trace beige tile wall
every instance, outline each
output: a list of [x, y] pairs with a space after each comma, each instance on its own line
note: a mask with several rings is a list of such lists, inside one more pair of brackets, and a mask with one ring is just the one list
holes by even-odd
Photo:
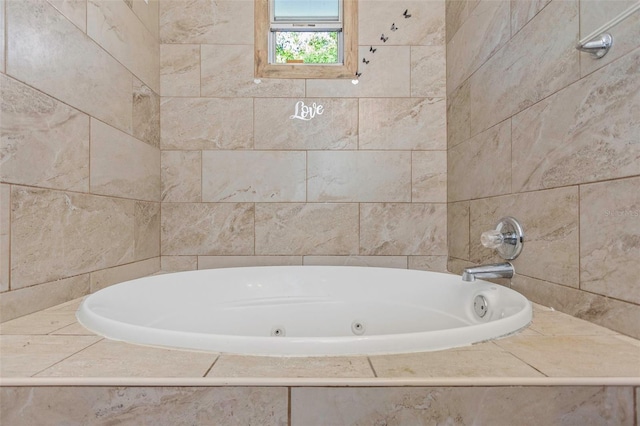
[[54, 387], [5, 387], [1, 388], [3, 420], [8, 424], [28, 424], [51, 425], [63, 423], [84, 424], [244, 424], [308, 426], [323, 425], [342, 425], [346, 426], [383, 424], [398, 425], [445, 424], [517, 424], [521, 425], [562, 424], [634, 426], [638, 415], [633, 405], [638, 401], [638, 388], [624, 386], [470, 387], [259, 387], [255, 386], [233, 387], [109, 387]]
[[[522, 255], [514, 262], [517, 274], [511, 285], [535, 301], [640, 338], [640, 119], [640, 46], [638, 42], [639, 12], [610, 30], [616, 44], [605, 58], [597, 61], [573, 48], [578, 41], [634, 2], [601, 0], [473, 1], [447, 1], [448, 145], [448, 230], [449, 268], [455, 273], [468, 264], [500, 260], [478, 242], [481, 232], [492, 227], [502, 215], [512, 215], [521, 220], [527, 237]], [[473, 49], [482, 40], [480, 49]]]
[[[178, 270], [232, 266], [300, 264], [371, 265], [443, 270], [446, 262], [446, 161], [445, 0], [420, 0], [399, 4], [394, 1], [361, 1], [359, 5], [360, 82], [356, 86], [349, 80], [292, 80], [264, 79], [256, 85], [253, 68], [253, 1], [160, 0], [161, 167], [162, 171], [162, 268]], [[324, 112], [308, 121], [292, 119], [297, 101], [324, 106]], [[390, 37], [386, 43], [379, 40], [382, 33]], [[402, 17], [406, 8], [413, 17]], [[391, 32], [393, 22], [400, 29]]]
[[[638, 141], [639, 62], [637, 13], [612, 29], [617, 46], [600, 62], [572, 49], [576, 41], [631, 3], [598, 0], [464, 1], [361, 2], [360, 21], [360, 62], [361, 82], [321, 80], [264, 80], [258, 85], [253, 80], [253, 2], [249, 1], [28, 0], [0, 3], [2, 122], [2, 168], [0, 172], [0, 302], [6, 319], [54, 304], [122, 279], [153, 271], [162, 244], [163, 269], [174, 270], [257, 264], [358, 264], [442, 270], [448, 254], [450, 269], [495, 259], [478, 244], [478, 234], [503, 214], [518, 215], [527, 229], [526, 253], [515, 263], [519, 274], [513, 285], [535, 300], [637, 336], [639, 235], [638, 200], [640, 145]], [[289, 120], [297, 101], [324, 105], [324, 113], [311, 121]], [[406, 7], [413, 17], [401, 17]]]
[[1, 41], [0, 92], [1, 106], [0, 131], [0, 320], [6, 320], [61, 303], [112, 283], [156, 272], [160, 267], [160, 128], [158, 2], [138, 0], [132, 2], [96, 0], [22, 0], [0, 2]]

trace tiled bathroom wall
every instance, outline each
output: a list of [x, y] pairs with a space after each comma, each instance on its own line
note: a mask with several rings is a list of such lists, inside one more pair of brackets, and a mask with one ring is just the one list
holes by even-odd
[[[446, 232], [446, 157], [445, 0], [411, 1], [359, 1], [360, 80], [356, 86], [349, 80], [254, 80], [253, 1], [160, 0], [160, 54], [162, 214], [161, 239], [163, 270], [182, 270], [251, 265], [300, 264], [363, 265], [446, 270], [447, 249]], [[291, 118], [299, 101], [323, 106], [323, 113], [308, 121]], [[407, 8], [410, 19], [402, 16]]]
[[6, 320], [64, 302], [116, 282], [155, 272], [159, 269], [160, 188], [159, 65], [158, 2], [95, 0], [1, 0], [0, 5], [0, 47], [1, 139], [0, 154], [0, 320]]
[[520, 1], [476, 1], [447, 1], [448, 185], [448, 239], [451, 271], [458, 272], [465, 265], [501, 260], [480, 244], [480, 233], [493, 227], [500, 216], [511, 215], [521, 220], [526, 234], [523, 253], [514, 263], [517, 274], [511, 285], [531, 300], [640, 338], [640, 42], [640, 13], [636, 13], [608, 31], [614, 36], [614, 48], [600, 61], [574, 49], [577, 42], [636, 2], [632, 1], [589, 0]]

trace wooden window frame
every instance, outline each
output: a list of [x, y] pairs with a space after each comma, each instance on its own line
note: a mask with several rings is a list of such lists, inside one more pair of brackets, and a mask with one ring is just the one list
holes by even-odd
[[358, 0], [343, 0], [343, 64], [269, 64], [269, 35], [270, 27], [269, 0], [255, 0], [254, 18], [255, 56], [254, 61], [256, 78], [267, 78], [294, 79], [298, 78], [311, 79], [354, 79], [358, 68], [358, 20], [357, 16]]

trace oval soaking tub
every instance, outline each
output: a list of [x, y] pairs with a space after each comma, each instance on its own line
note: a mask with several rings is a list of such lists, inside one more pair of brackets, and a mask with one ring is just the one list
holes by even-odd
[[511, 334], [527, 326], [532, 318], [531, 304], [524, 296], [510, 289], [484, 281], [463, 282], [458, 275], [410, 270], [360, 267], [297, 266], [274, 266], [202, 270], [152, 276], [121, 283], [101, 290], [85, 298], [77, 313], [78, 320], [84, 327], [108, 338], [141, 344], [250, 355], [295, 356], [387, 354], [438, 350], [467, 345]]

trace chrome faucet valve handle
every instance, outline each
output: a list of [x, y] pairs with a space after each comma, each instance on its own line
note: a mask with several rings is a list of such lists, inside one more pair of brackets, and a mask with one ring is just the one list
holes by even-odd
[[485, 247], [492, 249], [496, 249], [500, 247], [504, 242], [504, 235], [498, 230], [491, 230], [481, 233], [481, 244]]
[[488, 248], [496, 250], [503, 259], [508, 260], [513, 260], [519, 255], [522, 249], [524, 241], [524, 234], [523, 229], [519, 222], [514, 217], [502, 217], [497, 224], [495, 229], [483, 232], [481, 236], [481, 241], [482, 245]]

